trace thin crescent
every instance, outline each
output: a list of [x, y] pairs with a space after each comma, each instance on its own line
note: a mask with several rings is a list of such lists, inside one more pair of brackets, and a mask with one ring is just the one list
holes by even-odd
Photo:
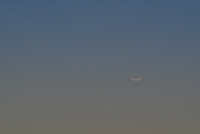
[[131, 77], [131, 80], [136, 81], [138, 81], [142, 79], [142, 77], [141, 77], [137, 79], [135, 79]]

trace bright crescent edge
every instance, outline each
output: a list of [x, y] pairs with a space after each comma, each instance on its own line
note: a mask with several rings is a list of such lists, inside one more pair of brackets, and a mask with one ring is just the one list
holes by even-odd
[[131, 80], [136, 81], [138, 81], [142, 79], [142, 77], [137, 79], [135, 79], [131, 77]]

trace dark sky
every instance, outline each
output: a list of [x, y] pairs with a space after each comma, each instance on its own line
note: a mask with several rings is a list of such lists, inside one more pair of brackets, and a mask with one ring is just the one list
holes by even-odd
[[[176, 133], [189, 134], [199, 134], [200, 110], [200, 85], [199, 81], [200, 77], [200, 1], [196, 0], [169, 1], [147, 0], [128, 0], [124, 1], [116, 0], [99, 1], [95, 0], [76, 1], [32, 0], [7, 0], [1, 0], [0, 5], [0, 106], [0, 129], [0, 133], [13, 134], [42, 134], [46, 133], [73, 134], [122, 134], [145, 134], [161, 134]], [[139, 82], [132, 81], [130, 77], [136, 78], [143, 77]]]

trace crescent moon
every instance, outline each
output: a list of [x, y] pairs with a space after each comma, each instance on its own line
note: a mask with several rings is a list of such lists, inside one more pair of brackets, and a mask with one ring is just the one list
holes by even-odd
[[142, 77], [141, 77], [137, 79], [135, 79], [131, 77], [131, 80], [136, 81], [138, 81], [142, 79]]

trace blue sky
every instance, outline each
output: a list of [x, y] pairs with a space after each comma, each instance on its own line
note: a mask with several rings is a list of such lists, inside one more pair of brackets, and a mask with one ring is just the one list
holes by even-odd
[[[150, 131], [153, 133], [163, 133], [168, 132], [185, 134], [189, 132], [200, 133], [196, 123], [200, 121], [199, 113], [199, 101], [200, 93], [199, 89], [200, 67], [200, 37], [200, 2], [196, 0], [170, 1], [149, 1], [145, 0], [123, 1], [58, 1], [51, 0], [47, 1], [11, 1], [0, 1], [0, 60], [1, 64], [0, 69], [0, 99], [3, 109], [0, 113], [2, 118], [0, 124], [4, 124], [1, 133], [12, 133], [16, 131], [21, 134], [29, 132], [28, 128], [31, 128], [31, 133], [49, 133], [50, 131], [54, 133], [78, 133], [83, 129], [82, 133], [146, 133]], [[129, 77], [138, 77], [138, 75], [143, 77], [139, 82], [132, 81]], [[181, 125], [173, 125], [174, 122]], [[152, 124], [151, 128], [147, 124]]]

